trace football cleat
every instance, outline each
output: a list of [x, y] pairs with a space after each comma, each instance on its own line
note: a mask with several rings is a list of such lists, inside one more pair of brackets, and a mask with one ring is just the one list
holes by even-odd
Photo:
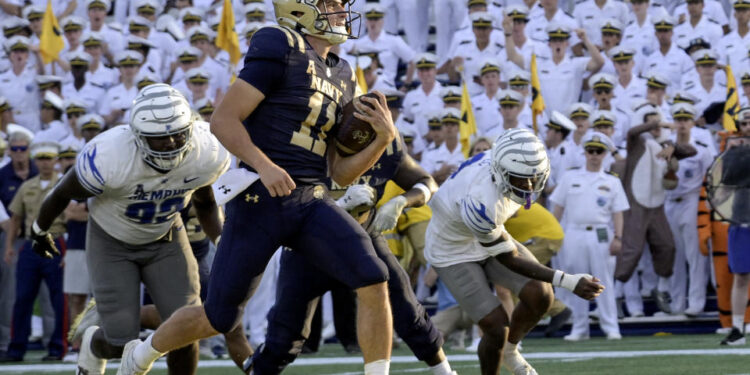
[[740, 330], [735, 327], [733, 327], [730, 332], [728, 336], [723, 340], [719, 343], [722, 345], [737, 346], [746, 344], [746, 339], [744, 334]]
[[96, 308], [96, 302], [94, 298], [91, 298], [85, 309], [77, 316], [72, 324], [68, 334], [68, 342], [76, 342], [82, 339], [85, 331], [90, 327], [95, 325], [97, 326], [101, 324], [101, 319]]
[[144, 369], [138, 366], [135, 361], [134, 354], [135, 349], [142, 341], [138, 339], [130, 341], [126, 344], [122, 354], [122, 357], [120, 365], [118, 368], [117, 375], [142, 375], [147, 373], [151, 370], [151, 365]]
[[106, 364], [106, 360], [95, 356], [91, 349], [91, 343], [93, 336], [99, 327], [94, 325], [87, 328], [83, 335], [80, 349], [77, 360], [77, 375], [100, 375], [104, 374]]
[[534, 368], [525, 360], [518, 350], [509, 350], [506, 348], [503, 349], [502, 365], [506, 367], [512, 374], [517, 375], [538, 375]]

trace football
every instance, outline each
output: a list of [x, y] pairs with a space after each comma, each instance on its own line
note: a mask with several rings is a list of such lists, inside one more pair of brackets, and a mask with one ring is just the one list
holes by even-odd
[[[354, 100], [359, 100], [355, 98], [343, 107], [342, 121], [336, 133], [336, 141], [337, 152], [342, 156], [349, 156], [355, 154], [368, 146], [375, 137], [375, 132], [370, 124], [355, 117], [354, 113], [356, 110], [354, 104]], [[370, 97], [377, 99], [377, 95], [373, 93], [369, 93], [362, 96]], [[372, 108], [372, 105], [364, 101], [362, 103]]]

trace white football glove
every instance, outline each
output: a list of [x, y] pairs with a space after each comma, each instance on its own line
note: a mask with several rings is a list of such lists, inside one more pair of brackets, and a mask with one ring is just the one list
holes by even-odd
[[376, 232], [380, 232], [390, 230], [396, 226], [398, 218], [407, 204], [407, 200], [405, 196], [399, 195], [384, 204], [378, 209], [373, 223], [373, 227]]
[[365, 205], [371, 206], [375, 204], [375, 190], [369, 185], [360, 184], [358, 185], [353, 185], [347, 189], [343, 197], [342, 197], [336, 201], [337, 205], [347, 211], [351, 210], [358, 206]]

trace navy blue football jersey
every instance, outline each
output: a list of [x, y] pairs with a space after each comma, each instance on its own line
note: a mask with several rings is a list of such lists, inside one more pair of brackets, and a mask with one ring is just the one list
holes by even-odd
[[[327, 164], [326, 159], [328, 134], [340, 120], [343, 106], [353, 99], [357, 87], [354, 72], [347, 62], [330, 52], [325, 60], [320, 57], [300, 34], [289, 28], [281, 26], [269, 26], [261, 29], [253, 35], [245, 60], [245, 66], [238, 77], [262, 91], [266, 97], [243, 123], [253, 141], [271, 160], [285, 170], [292, 178], [321, 180], [327, 176]], [[251, 170], [246, 164], [242, 166]]]

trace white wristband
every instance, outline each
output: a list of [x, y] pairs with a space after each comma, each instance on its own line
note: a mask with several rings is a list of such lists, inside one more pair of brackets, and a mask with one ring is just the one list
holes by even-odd
[[414, 185], [413, 184], [412, 189], [418, 189], [422, 191], [424, 195], [425, 199], [425, 203], [429, 202], [429, 201], [431, 197], [431, 193], [430, 189], [424, 184], [422, 183], [418, 183]]
[[564, 275], [565, 275], [563, 271], [559, 270], [555, 270], [555, 272], [552, 281], [552, 285], [556, 287], [560, 287], [561, 285], [560, 283]]
[[39, 226], [36, 220], [35, 220], [32, 225], [32, 229], [36, 234], [41, 235], [46, 235], [47, 233], [46, 231], [42, 231]]
[[574, 291], [580, 279], [585, 277], [590, 280], [593, 276], [586, 274], [576, 274], [574, 275], [566, 274], [562, 271], [556, 269], [552, 282], [553, 286], [562, 287], [574, 293]]

